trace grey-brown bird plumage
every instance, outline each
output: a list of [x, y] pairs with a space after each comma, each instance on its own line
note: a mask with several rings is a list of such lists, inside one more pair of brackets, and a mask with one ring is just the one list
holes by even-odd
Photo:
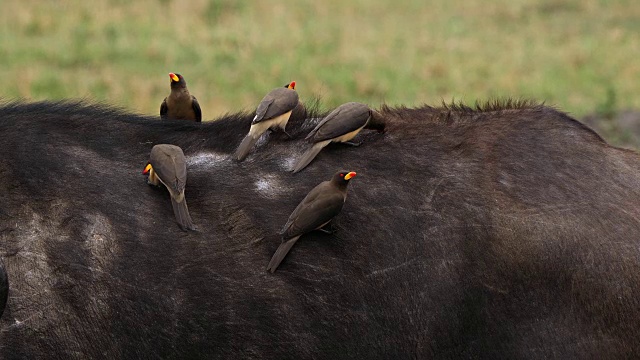
[[266, 269], [274, 273], [284, 258], [299, 238], [304, 234], [314, 230], [320, 229], [329, 223], [335, 216], [339, 214], [346, 200], [347, 194], [347, 187], [349, 180], [355, 176], [356, 172], [339, 171], [330, 180], [322, 182], [310, 191], [307, 195], [299, 204], [292, 213], [280, 233], [282, 238], [282, 242], [272, 257]]
[[177, 146], [168, 144], [158, 144], [153, 147], [151, 151], [148, 163], [143, 173], [148, 173], [148, 183], [157, 186], [161, 183], [167, 188], [170, 194], [174, 215], [181, 229], [185, 230], [196, 230], [189, 213], [185, 196], [185, 189], [187, 178], [186, 160], [181, 148]]
[[171, 73], [169, 75], [170, 79], [171, 93], [162, 101], [160, 109], [160, 115], [162, 119], [192, 120], [192, 121], [201, 122], [202, 118], [202, 114], [200, 106], [195, 96], [191, 95], [187, 87], [186, 81], [182, 75]]
[[307, 166], [325, 146], [332, 142], [342, 142], [357, 146], [358, 144], [348, 142], [355, 137], [360, 131], [368, 125], [372, 115], [372, 111], [367, 105], [355, 102], [350, 102], [341, 105], [328, 114], [306, 137], [313, 145], [308, 149], [296, 163], [293, 169], [294, 174], [298, 172]]
[[250, 128], [249, 132], [238, 147], [234, 155], [234, 159], [238, 161], [244, 160], [262, 134], [269, 129], [279, 128], [286, 133], [285, 129], [292, 111], [299, 104], [299, 98], [298, 94], [295, 90], [295, 81], [293, 81], [283, 87], [277, 88], [271, 91], [263, 98], [258, 107]]

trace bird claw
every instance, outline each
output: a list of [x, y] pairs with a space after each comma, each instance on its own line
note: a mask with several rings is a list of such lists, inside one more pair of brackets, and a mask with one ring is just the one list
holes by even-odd
[[[286, 130], [279, 128], [289, 139], [291, 139], [293, 138]], [[278, 128], [269, 128], [268, 130], [270, 134], [275, 133], [278, 131]]]
[[334, 228], [332, 224], [330, 224], [322, 228], [319, 228], [318, 231], [320, 231], [326, 234], [332, 235], [333, 234], [338, 230]]

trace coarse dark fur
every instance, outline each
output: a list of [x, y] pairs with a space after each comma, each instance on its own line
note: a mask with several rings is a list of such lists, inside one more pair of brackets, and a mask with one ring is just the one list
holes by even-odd
[[[377, 109], [386, 124], [386, 133], [364, 132], [358, 135], [361, 147], [329, 146], [302, 174], [290, 174], [294, 162], [307, 147], [303, 139], [322, 115], [295, 111], [287, 128], [293, 139], [277, 132], [255, 146], [255, 154], [238, 164], [230, 157], [251, 124], [252, 113], [229, 114], [214, 122], [162, 121], [100, 106], [71, 103], [11, 103], [0, 106], [0, 192], [0, 250], [10, 282], [9, 298], [0, 323], [0, 359], [17, 358], [231, 358], [279, 359], [514, 358], [632, 358], [640, 352], [640, 157], [637, 153], [611, 147], [585, 125], [552, 108], [528, 102], [506, 101], [471, 108], [460, 104], [432, 107]], [[274, 275], [264, 269], [281, 240], [276, 235], [294, 208], [313, 187], [342, 167], [358, 172], [332, 235], [316, 232], [303, 236]], [[179, 145], [186, 155], [189, 175], [186, 190], [190, 213], [199, 231], [184, 233], [174, 224], [165, 189], [148, 187], [141, 173], [154, 143]]]
[[1, 318], [5, 308], [8, 297], [9, 286], [8, 277], [6, 273], [2, 259], [0, 257], [0, 318]]

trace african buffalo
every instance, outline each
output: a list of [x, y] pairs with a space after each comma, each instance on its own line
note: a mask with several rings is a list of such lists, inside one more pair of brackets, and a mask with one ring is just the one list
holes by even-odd
[[[468, 107], [460, 104], [412, 108], [383, 106], [377, 110], [386, 123], [386, 133], [363, 132], [355, 139], [363, 144], [356, 148], [332, 143], [302, 173], [290, 174], [294, 162], [309, 147], [303, 139], [319, 120], [317, 111], [296, 108], [286, 128], [292, 139], [280, 132], [266, 134], [243, 163], [234, 162], [231, 155], [249, 129], [253, 113], [228, 114], [214, 122], [195, 123], [140, 116], [106, 106], [64, 102], [6, 103], [0, 107], [0, 251], [10, 283], [9, 296], [0, 324], [0, 359], [246, 358], [267, 359], [525, 358], [590, 359], [630, 358], [640, 355], [640, 156], [635, 152], [614, 148], [583, 124], [552, 108], [525, 101], [503, 101]], [[314, 231], [302, 237], [273, 275], [264, 270], [281, 240], [276, 234], [308, 191], [340, 169], [358, 171], [332, 235]], [[176, 224], [166, 189], [147, 186], [142, 172], [154, 143], [180, 145], [187, 159], [186, 195], [196, 232], [183, 232]], [[0, 296], [7, 291], [0, 281]]]
[[8, 278], [4, 266], [2, 259], [0, 257], [0, 318], [1, 318], [5, 308], [8, 295], [8, 291], [9, 287]]

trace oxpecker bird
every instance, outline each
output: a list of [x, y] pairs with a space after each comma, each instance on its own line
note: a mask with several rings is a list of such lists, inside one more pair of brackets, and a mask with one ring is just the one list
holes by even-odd
[[293, 81], [283, 87], [277, 88], [269, 92], [261, 101], [257, 109], [249, 131], [235, 152], [234, 157], [237, 161], [241, 161], [245, 159], [251, 149], [263, 133], [269, 129], [280, 128], [288, 135], [285, 129], [293, 109], [298, 105], [299, 97], [295, 89], [296, 82]]
[[188, 211], [185, 195], [185, 187], [187, 178], [186, 161], [182, 149], [178, 146], [166, 144], [158, 144], [153, 147], [151, 151], [149, 160], [142, 174], [148, 174], [147, 182], [151, 185], [159, 186], [159, 182], [166, 187], [170, 193], [173, 210], [176, 219], [182, 230], [196, 230]]
[[312, 147], [307, 150], [294, 166], [293, 172], [297, 173], [308, 165], [325, 146], [332, 142], [340, 142], [355, 146], [361, 144], [349, 142], [364, 128], [376, 129], [380, 131], [384, 130], [384, 123], [377, 121], [371, 121], [374, 112], [367, 105], [355, 102], [350, 102], [339, 106], [327, 115], [308, 135], [306, 139], [313, 143]]
[[163, 101], [160, 108], [160, 115], [162, 119], [169, 119], [190, 120], [198, 122], [201, 122], [202, 118], [202, 114], [200, 106], [196, 98], [190, 94], [185, 80], [182, 75], [174, 73], [169, 73], [170, 80], [171, 92]]
[[269, 263], [267, 269], [273, 273], [296, 242], [303, 234], [316, 230], [321, 230], [327, 232], [331, 231], [321, 229], [332, 221], [335, 216], [339, 214], [346, 200], [347, 194], [347, 187], [351, 178], [356, 176], [356, 172], [340, 171], [333, 176], [331, 180], [325, 181], [313, 188], [295, 209], [281, 231], [282, 242], [276, 251]]

